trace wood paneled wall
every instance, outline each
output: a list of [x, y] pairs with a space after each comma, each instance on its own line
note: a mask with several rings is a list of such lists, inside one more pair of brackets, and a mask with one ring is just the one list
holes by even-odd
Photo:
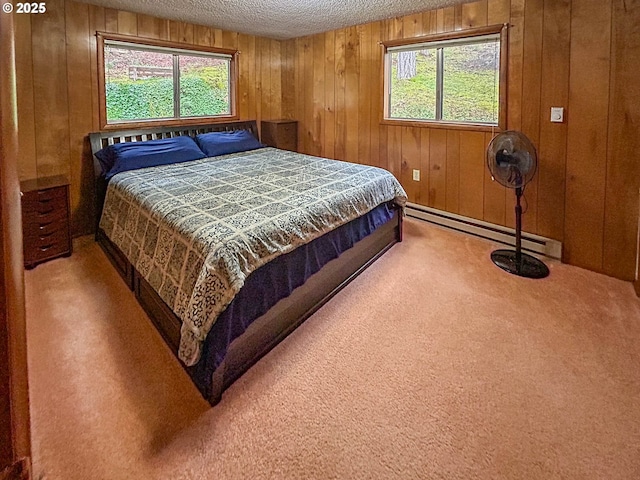
[[[382, 41], [509, 22], [508, 128], [520, 130], [530, 137], [539, 150], [539, 171], [525, 193], [528, 207], [523, 222], [524, 230], [563, 241], [566, 262], [628, 280], [635, 276], [640, 168], [637, 130], [640, 80], [630, 72], [638, 62], [639, 17], [638, 0], [482, 0], [471, 3], [337, 30], [283, 42], [283, 80], [295, 84], [295, 95], [283, 96], [282, 114], [299, 120], [299, 151], [388, 168], [403, 184], [412, 202], [507, 226], [514, 226], [514, 194], [492, 181], [485, 165], [485, 149], [492, 136], [491, 132], [381, 125]], [[565, 123], [549, 122], [551, 106], [565, 107]], [[412, 169], [421, 169], [421, 181], [412, 181]]]
[[[524, 230], [564, 241], [566, 262], [633, 281], [636, 261], [640, 176], [637, 127], [639, 123], [640, 80], [632, 70], [639, 61], [639, 0], [485, 0], [347, 28], [283, 42], [63, 0], [49, 0], [46, 15], [16, 15], [20, 172], [22, 179], [60, 173], [70, 176], [74, 235], [91, 232], [93, 211], [91, 162], [86, 134], [99, 128], [95, 34], [97, 30], [240, 49], [239, 112], [241, 119], [292, 118], [299, 120], [299, 149], [303, 152], [385, 167], [399, 177], [413, 202], [507, 226], [514, 226], [513, 194], [491, 180], [486, 170], [484, 153], [492, 132], [381, 125], [381, 41], [509, 22], [508, 128], [522, 130], [537, 146], [540, 161], [538, 174], [526, 190]], [[548, 121], [552, 105], [565, 107], [565, 123], [558, 124]], [[412, 181], [412, 169], [421, 169], [421, 181]]]
[[282, 95], [281, 41], [270, 39], [85, 4], [67, 0], [47, 0], [47, 14], [31, 15], [16, 15], [16, 42], [20, 163], [20, 176], [22, 180], [57, 174], [67, 174], [71, 182], [72, 228], [74, 235], [89, 233], [93, 227], [93, 177], [87, 133], [99, 130], [98, 108], [96, 30], [203, 45], [237, 49], [241, 52], [239, 56], [239, 114], [241, 119], [265, 119], [281, 117]]

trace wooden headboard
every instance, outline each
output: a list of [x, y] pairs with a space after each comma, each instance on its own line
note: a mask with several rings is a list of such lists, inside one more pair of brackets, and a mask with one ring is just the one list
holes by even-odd
[[142, 142], [151, 140], [177, 137], [187, 135], [195, 138], [196, 134], [220, 131], [248, 130], [259, 140], [257, 123], [254, 119], [249, 121], [237, 121], [224, 123], [187, 125], [168, 127], [160, 127], [130, 130], [120, 130], [97, 132], [89, 135], [92, 150], [96, 195], [96, 233], [102, 210], [106, 191], [107, 183], [103, 175], [101, 165], [95, 156], [96, 152], [109, 145], [126, 142]]

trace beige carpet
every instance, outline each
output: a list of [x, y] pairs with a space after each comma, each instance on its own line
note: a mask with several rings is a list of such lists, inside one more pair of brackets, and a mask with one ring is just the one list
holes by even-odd
[[630, 284], [550, 261], [551, 277], [540, 281], [521, 279], [502, 272], [489, 261], [492, 243], [407, 219], [404, 243], [397, 245], [233, 385], [216, 408], [208, 407], [94, 242], [82, 241], [71, 258], [52, 261], [27, 273], [28, 323], [35, 479], [349, 479], [474, 479], [640, 479], [640, 303]]

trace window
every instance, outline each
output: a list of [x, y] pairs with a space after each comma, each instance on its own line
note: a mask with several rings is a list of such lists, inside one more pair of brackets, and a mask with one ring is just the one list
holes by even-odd
[[160, 121], [164, 124], [187, 123], [191, 120], [202, 121], [203, 117], [231, 119], [235, 114], [235, 51], [189, 46], [178, 48], [175, 43], [104, 34], [98, 34], [99, 50], [102, 54], [100, 67], [101, 117], [103, 127], [112, 125], [152, 123]]
[[506, 61], [501, 54], [504, 41], [503, 25], [470, 31], [385, 42], [385, 120], [433, 123], [462, 124], [495, 126], [503, 123], [505, 103], [502, 99], [506, 82]]

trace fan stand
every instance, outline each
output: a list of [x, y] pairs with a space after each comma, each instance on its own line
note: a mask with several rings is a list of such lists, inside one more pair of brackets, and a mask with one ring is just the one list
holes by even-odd
[[516, 198], [516, 205], [515, 209], [516, 219], [516, 250], [501, 249], [491, 252], [491, 260], [500, 268], [512, 274], [524, 277], [537, 279], [549, 276], [549, 269], [544, 263], [536, 258], [521, 251], [521, 233], [522, 209], [521, 205], [522, 187], [515, 188]]

